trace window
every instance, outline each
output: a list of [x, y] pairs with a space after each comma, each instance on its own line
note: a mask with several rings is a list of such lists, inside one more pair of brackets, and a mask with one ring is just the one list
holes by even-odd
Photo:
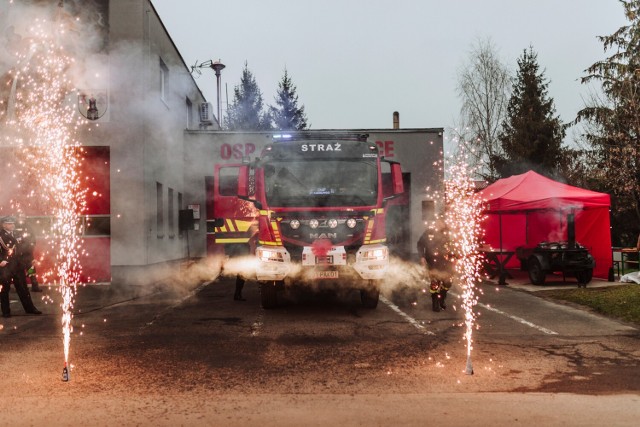
[[175, 213], [174, 206], [174, 191], [172, 188], [168, 188], [168, 230], [169, 238], [175, 238], [175, 230], [174, 211]]
[[435, 201], [431, 200], [423, 200], [422, 203], [422, 219], [424, 222], [433, 221], [435, 220]]
[[94, 216], [84, 217], [85, 224], [84, 225], [84, 236], [110, 236], [110, 215], [96, 215]]
[[157, 238], [164, 238], [164, 222], [163, 207], [164, 203], [163, 198], [163, 185], [157, 181], [156, 185], [157, 205], [156, 222]]
[[237, 194], [239, 167], [224, 167], [219, 169], [219, 191], [220, 195], [225, 196], [236, 196]]
[[[187, 129], [191, 129], [191, 128], [193, 124], [193, 106], [191, 101], [187, 96], [186, 99], [186, 113], [187, 123], [186, 125]], [[181, 208], [180, 205], [179, 208]]]
[[[183, 209], [183, 194], [180, 192], [178, 192], [177, 201], [177, 208], [179, 214], [182, 209]], [[184, 233], [182, 233], [179, 229], [179, 233], [178, 234], [180, 238], [182, 238]], [[180, 224], [179, 227], [180, 229]]]
[[166, 102], [168, 98], [168, 86], [169, 70], [164, 61], [160, 58], [159, 62], [160, 72], [160, 95], [162, 100]]

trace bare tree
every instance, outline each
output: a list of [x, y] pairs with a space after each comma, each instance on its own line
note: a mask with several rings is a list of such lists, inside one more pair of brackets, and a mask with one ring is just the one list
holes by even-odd
[[458, 132], [459, 146], [468, 156], [472, 154], [472, 160], [479, 176], [487, 181], [492, 182], [500, 178], [496, 168], [496, 160], [504, 155], [498, 136], [506, 115], [511, 85], [511, 76], [508, 68], [499, 59], [494, 45], [489, 38], [478, 40], [472, 45], [467, 62], [462, 68], [458, 76], [457, 93], [462, 102], [461, 111], [461, 125]]

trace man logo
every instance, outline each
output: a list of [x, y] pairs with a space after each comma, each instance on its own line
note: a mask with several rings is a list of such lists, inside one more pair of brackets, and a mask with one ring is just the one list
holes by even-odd
[[310, 239], [336, 239], [338, 235], [336, 234], [338, 233], [310, 233]]
[[96, 121], [104, 116], [107, 110], [108, 104], [108, 96], [106, 91], [95, 91], [93, 92], [82, 92], [78, 94], [78, 109], [81, 115], [87, 119], [92, 121]]

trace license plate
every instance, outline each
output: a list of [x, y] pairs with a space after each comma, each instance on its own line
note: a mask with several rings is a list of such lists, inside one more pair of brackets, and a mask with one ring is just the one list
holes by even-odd
[[315, 279], [337, 279], [339, 276], [338, 271], [327, 270], [325, 271], [316, 271], [315, 274]]

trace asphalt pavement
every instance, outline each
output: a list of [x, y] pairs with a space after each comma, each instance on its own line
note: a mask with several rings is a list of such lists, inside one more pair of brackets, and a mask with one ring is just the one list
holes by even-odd
[[[543, 426], [635, 426], [640, 416], [640, 338], [637, 328], [575, 307], [558, 304], [535, 296], [538, 290], [578, 287], [574, 279], [550, 278], [544, 286], [532, 286], [523, 272], [515, 271], [505, 287], [491, 281], [479, 284], [479, 329], [474, 332], [473, 375], [464, 374], [465, 356], [462, 335], [464, 317], [453, 297], [446, 312], [433, 313], [427, 301], [397, 301], [389, 294], [374, 311], [361, 308], [356, 293], [322, 298], [288, 298], [277, 310], [262, 310], [256, 283], [249, 281], [245, 287], [246, 302], [233, 301], [234, 278], [152, 287], [93, 285], [79, 288], [74, 306], [71, 382], [61, 382], [62, 367], [59, 294], [53, 286], [34, 296], [43, 316], [25, 315], [12, 292], [14, 317], [0, 321], [0, 368], [8, 394], [0, 401], [3, 423], [10, 425], [111, 425], [332, 426], [442, 425]], [[619, 284], [595, 279], [589, 286], [615, 286]]]

